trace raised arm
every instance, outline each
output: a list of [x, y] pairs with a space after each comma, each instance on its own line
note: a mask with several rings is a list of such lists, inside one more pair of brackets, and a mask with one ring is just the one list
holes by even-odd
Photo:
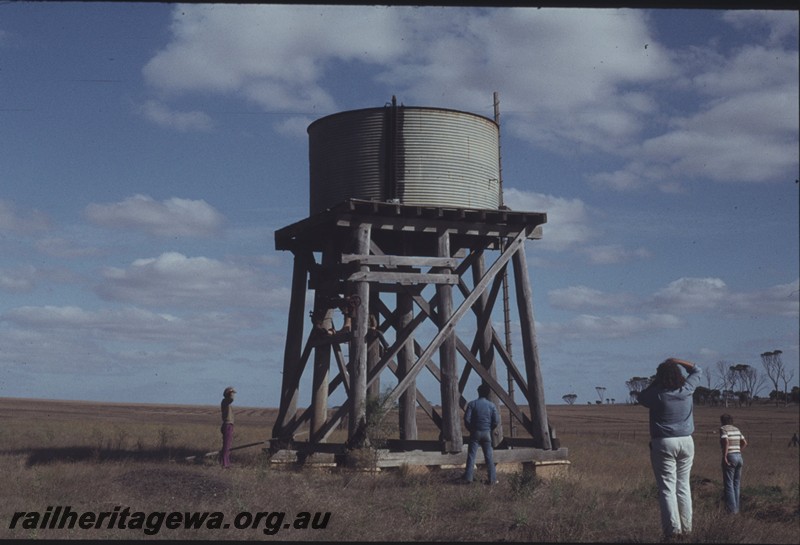
[[665, 361], [670, 362], [672, 362], [682, 366], [683, 367], [688, 371], [693, 370], [695, 366], [696, 365], [692, 363], [685, 360], [683, 360], [676, 358], [669, 358]]

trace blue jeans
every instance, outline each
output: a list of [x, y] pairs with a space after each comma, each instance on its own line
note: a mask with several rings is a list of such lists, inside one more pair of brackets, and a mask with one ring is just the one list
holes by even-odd
[[740, 489], [743, 460], [741, 453], [728, 453], [727, 460], [730, 465], [726, 464], [722, 465], [724, 488], [724, 496], [727, 509], [730, 513], [738, 513], [740, 509]]
[[492, 431], [477, 431], [470, 434], [468, 449], [468, 453], [464, 478], [465, 480], [470, 482], [473, 480], [476, 456], [479, 444], [482, 449], [486, 464], [490, 483], [496, 482], [496, 471], [493, 459]]
[[663, 534], [668, 537], [691, 532], [692, 528], [692, 501], [690, 485], [690, 476], [694, 455], [694, 443], [691, 436], [682, 437], [653, 438], [651, 442], [651, 462], [657, 483]]

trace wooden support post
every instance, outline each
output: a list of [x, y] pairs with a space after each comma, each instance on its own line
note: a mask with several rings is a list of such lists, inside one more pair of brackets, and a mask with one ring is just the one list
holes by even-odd
[[[365, 281], [355, 282], [351, 293], [359, 298], [359, 304], [352, 319], [352, 336], [350, 350], [350, 378], [351, 382], [350, 397], [352, 403], [348, 434], [348, 441], [355, 446], [364, 441], [366, 428], [367, 364], [367, 342], [369, 303], [369, 283]], [[354, 253], [362, 255], [369, 254], [371, 225], [362, 223], [357, 226], [353, 232]], [[369, 266], [361, 265], [358, 272], [369, 272]]]
[[291, 428], [296, 416], [299, 391], [299, 376], [303, 370], [297, 368], [300, 362], [303, 342], [303, 328], [305, 320], [305, 309], [307, 270], [312, 258], [305, 254], [295, 254], [294, 260], [287, 334], [285, 342], [280, 408], [272, 434], [272, 438], [284, 438], [284, 428]]
[[329, 373], [331, 353], [331, 344], [324, 344], [316, 347], [315, 351], [313, 369], [312, 402], [313, 410], [311, 418], [311, 433], [313, 434], [319, 430], [327, 419], [327, 415], [329, 390]]
[[[446, 335], [439, 349], [441, 378], [441, 389], [442, 415], [443, 422], [442, 429], [443, 451], [451, 453], [461, 452], [463, 444], [459, 403], [458, 376], [456, 361], [456, 344], [455, 333], [451, 330]], [[437, 287], [438, 303], [438, 325], [441, 330], [445, 328], [453, 312], [452, 291], [452, 286], [440, 283]], [[443, 257], [450, 257], [450, 245], [449, 234], [445, 229], [438, 233], [438, 256]], [[451, 269], [444, 269], [443, 273], [448, 274]]]
[[[378, 318], [379, 314], [373, 301], [379, 297], [379, 291], [373, 287], [370, 293], [370, 311], [368, 321], [368, 332], [366, 337], [367, 347], [367, 370], [368, 376], [378, 364], [380, 360], [382, 351], [382, 346], [380, 340], [378, 326]], [[367, 397], [376, 400], [380, 397], [380, 377], [378, 377], [368, 386]]]
[[[400, 440], [417, 440], [417, 433], [416, 408], [417, 404], [416, 393], [416, 382], [412, 381], [400, 397], [399, 402], [400, 409], [399, 416]], [[397, 332], [409, 325], [413, 319], [413, 305], [412, 296], [406, 292], [399, 292], [396, 296], [398, 317], [397, 324]], [[407, 375], [413, 364], [415, 358], [414, 347], [414, 339], [411, 335], [398, 353], [398, 377], [401, 379]]]
[[[493, 332], [491, 318], [491, 314], [493, 306], [489, 304], [489, 294], [485, 290], [476, 302], [479, 328], [483, 329], [476, 332], [480, 364], [485, 368], [493, 379], [497, 381], [497, 372], [495, 364], [493, 345]], [[485, 273], [485, 261], [483, 251], [481, 251], [472, 268], [474, 286], [478, 283]], [[493, 444], [498, 445], [503, 439], [503, 430], [502, 425], [498, 425], [493, 432]], [[499, 399], [493, 390], [488, 398], [498, 406]]]
[[530, 431], [535, 447], [547, 450], [551, 450], [551, 441], [549, 435], [543, 384], [536, 338], [531, 290], [526, 259], [524, 249], [524, 244], [521, 244], [512, 257], [518, 309], [522, 338], [523, 349], [526, 371], [528, 379], [528, 402], [531, 413], [532, 428]]
[[[312, 386], [312, 407], [310, 435], [315, 436], [327, 419], [329, 388], [329, 375], [331, 355], [331, 343], [324, 343], [315, 347]], [[314, 320], [320, 320], [320, 324], [315, 324], [316, 330], [312, 333], [319, 336], [329, 335], [333, 328], [333, 309], [329, 308], [328, 300], [337, 294], [332, 290], [331, 285], [335, 285], [335, 278], [323, 278], [318, 283], [319, 287], [315, 291]], [[321, 259], [324, 275], [328, 275], [336, 262], [335, 247], [333, 239], [329, 239], [326, 245]]]

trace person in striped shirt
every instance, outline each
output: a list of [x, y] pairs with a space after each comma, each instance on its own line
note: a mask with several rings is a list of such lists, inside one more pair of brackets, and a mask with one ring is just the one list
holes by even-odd
[[724, 498], [728, 512], [735, 514], [740, 511], [740, 491], [743, 462], [741, 449], [747, 446], [747, 441], [742, 433], [733, 423], [733, 417], [728, 414], [722, 414], [720, 420], [722, 425], [720, 429], [720, 443], [722, 451], [722, 465], [724, 488]]

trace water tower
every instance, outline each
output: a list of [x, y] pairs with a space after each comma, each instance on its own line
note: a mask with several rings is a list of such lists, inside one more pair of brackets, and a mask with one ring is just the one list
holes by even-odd
[[[505, 421], [495, 437], [497, 463], [566, 463], [567, 450], [559, 447], [547, 419], [524, 242], [540, 237], [546, 213], [512, 211], [503, 206], [497, 105], [494, 119], [456, 110], [401, 106], [393, 99], [387, 106], [342, 112], [319, 119], [308, 126], [310, 170], [310, 216], [275, 232], [276, 249], [294, 253], [294, 264], [284, 357], [280, 407], [267, 452], [275, 459], [288, 456], [295, 461], [327, 460], [343, 464], [347, 453], [368, 443], [368, 405], [379, 398], [382, 409], [397, 407], [397, 436], [384, 443], [378, 466], [464, 464], [466, 447], [462, 424], [464, 407], [476, 394], [467, 381], [488, 383]], [[507, 269], [509, 262], [513, 268], [514, 290], [521, 331], [523, 365], [515, 363], [508, 330], [502, 339], [492, 324], [492, 311], [502, 306], [508, 328], [509, 291]], [[311, 380], [310, 407], [298, 408], [301, 386]], [[434, 395], [418, 387], [423, 372], [438, 386]], [[421, 437], [418, 417], [433, 423], [434, 436]], [[333, 407], [331, 396], [341, 388], [346, 401]], [[313, 289], [313, 311], [306, 313], [306, 294]], [[332, 434], [346, 427], [346, 438], [332, 442]], [[515, 389], [523, 397], [521, 404], [514, 399]]]

